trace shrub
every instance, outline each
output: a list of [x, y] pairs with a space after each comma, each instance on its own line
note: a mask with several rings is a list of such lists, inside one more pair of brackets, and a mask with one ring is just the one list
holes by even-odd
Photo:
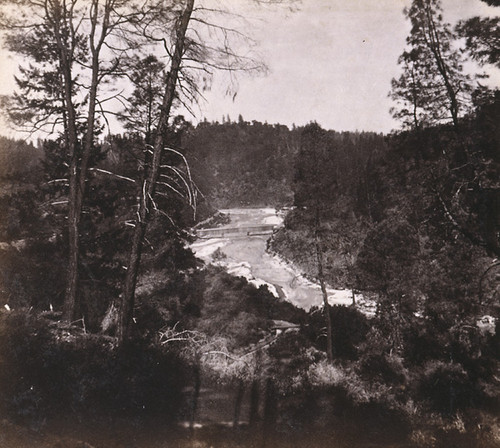
[[361, 375], [365, 378], [372, 381], [377, 380], [387, 384], [402, 385], [406, 384], [408, 381], [408, 372], [404, 366], [401, 358], [395, 355], [391, 355], [386, 353], [367, 353], [361, 358], [359, 367]]
[[60, 416], [92, 419], [111, 418], [133, 414], [137, 418], [148, 415], [160, 415], [167, 421], [174, 421], [181, 401], [181, 391], [184, 384], [183, 366], [178, 359], [158, 346], [137, 342], [119, 349], [114, 346], [111, 338], [85, 334], [72, 327], [66, 327], [42, 317], [36, 317], [25, 312], [0, 313], [0, 337], [2, 341], [0, 349], [0, 409], [3, 415], [26, 424], [35, 425], [47, 418]]
[[50, 242], [29, 240], [24, 242], [26, 247], [21, 247], [19, 250], [11, 246], [4, 250], [0, 250], [0, 261], [2, 265], [0, 272], [0, 282], [2, 290], [2, 297], [5, 302], [1, 303], [1, 307], [7, 302], [12, 309], [24, 307], [33, 307], [39, 310], [48, 310], [51, 303], [55, 308], [60, 305], [64, 288], [64, 277], [60, 273], [65, 271], [64, 262], [61, 256], [61, 247]]
[[[358, 358], [358, 347], [365, 339], [369, 329], [367, 318], [359, 311], [352, 307], [338, 306], [332, 306], [330, 310], [332, 325], [333, 346], [335, 358], [354, 360]], [[324, 332], [324, 328], [326, 324], [324, 314], [317, 309], [313, 309], [307, 316], [307, 321], [306, 334], [318, 349], [326, 351], [326, 337], [323, 336]]]
[[478, 393], [476, 386], [472, 384], [464, 368], [458, 363], [438, 361], [430, 361], [425, 365], [423, 373], [418, 381], [417, 390], [417, 397], [428, 402], [431, 409], [446, 414], [452, 415], [458, 410], [469, 407]]

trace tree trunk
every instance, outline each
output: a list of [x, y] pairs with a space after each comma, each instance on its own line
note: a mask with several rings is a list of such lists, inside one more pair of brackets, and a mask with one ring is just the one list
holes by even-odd
[[69, 20], [66, 16], [59, 15], [51, 19], [57, 46], [59, 62], [59, 68], [62, 74], [62, 78], [67, 119], [65, 133], [65, 142], [67, 147], [69, 159], [69, 186], [68, 209], [68, 235], [69, 239], [67, 281], [63, 306], [63, 320], [70, 322], [74, 319], [77, 299], [79, 248], [79, 230], [80, 212], [77, 205], [79, 178], [80, 173], [78, 167], [78, 153], [77, 148], [78, 144], [76, 111], [73, 101], [73, 94], [72, 59], [63, 39], [60, 27], [63, 20]]
[[[452, 81], [450, 78], [448, 66], [442, 55], [442, 44], [439, 37], [439, 32], [436, 28], [436, 25], [431, 10], [427, 7], [425, 11], [428, 23], [427, 42], [426, 42], [434, 57], [438, 71], [444, 83], [449, 102], [448, 109], [452, 118], [453, 126], [456, 133], [459, 134], [460, 129], [459, 116], [460, 105], [457, 95], [461, 85], [456, 86], [452, 85]], [[460, 138], [455, 151], [455, 164], [460, 167], [468, 162], [468, 156], [466, 146]]]
[[76, 183], [76, 179], [71, 179], [70, 175], [70, 187], [68, 221], [69, 246], [67, 276], [67, 281], [63, 309], [63, 313], [62, 317], [66, 322], [70, 322], [74, 320], [77, 300], [78, 276], [79, 264], [79, 214], [76, 205], [76, 188], [71, 185]]
[[191, 407], [189, 427], [191, 432], [195, 431], [194, 430], [194, 425], [196, 418], [196, 414], [198, 406], [200, 390], [201, 388], [201, 378], [199, 365], [194, 366], [194, 387], [192, 399], [191, 403]]
[[117, 331], [118, 337], [121, 343], [129, 336], [130, 330], [130, 324], [133, 318], [133, 311], [135, 295], [135, 290], [142, 252], [142, 243], [144, 239], [146, 228], [146, 222], [147, 216], [145, 206], [140, 209], [139, 221], [137, 221], [134, 231], [131, 248], [131, 252], [125, 280], [124, 292], [122, 296], [122, 300], [119, 312], [118, 326]]
[[244, 396], [245, 387], [244, 382], [243, 380], [239, 380], [238, 383], [236, 396], [234, 412], [233, 419], [233, 428], [237, 428], [239, 424], [239, 420], [241, 411], [241, 408]]
[[85, 195], [88, 163], [93, 146], [94, 135], [95, 105], [97, 100], [98, 74], [99, 69], [98, 54], [93, 54], [92, 77], [89, 96], [89, 109], [87, 117], [87, 129], [83, 144], [81, 161], [78, 162], [77, 157], [72, 157], [70, 180], [70, 190], [69, 205], [70, 209], [68, 218], [69, 232], [69, 251], [68, 280], [63, 317], [68, 321], [72, 321], [75, 317], [77, 300], [79, 269], [80, 241], [80, 226], [83, 203], [83, 199]]
[[[73, 80], [71, 70], [72, 61], [67, 49], [64, 45], [58, 23], [54, 20], [55, 34], [59, 49], [64, 82], [65, 96], [65, 103], [67, 107], [67, 136], [70, 159], [70, 165], [69, 184], [70, 188], [68, 202], [69, 206], [68, 217], [69, 250], [68, 275], [63, 312], [63, 320], [72, 321], [75, 317], [78, 287], [80, 244], [80, 226], [82, 209], [87, 177], [88, 164], [93, 147], [95, 119], [100, 66], [99, 61], [101, 48], [107, 35], [110, 7], [109, 3], [105, 2], [105, 17], [97, 44], [94, 42], [95, 32], [98, 28], [97, 1], [93, 0], [94, 7], [91, 22], [90, 44], [92, 55], [92, 65], [91, 83], [89, 89], [89, 107], [87, 115], [87, 126], [83, 144], [81, 159], [79, 159], [77, 152], [77, 131], [76, 114], [72, 99], [73, 94], [72, 87]], [[72, 20], [70, 16], [67, 20]]]
[[268, 378], [266, 382], [265, 398], [264, 409], [263, 432], [262, 447], [263, 448], [268, 444], [270, 438], [273, 434], [273, 430], [275, 427], [277, 420], [278, 413], [277, 398], [277, 394], [276, 387], [272, 379]]
[[330, 306], [328, 300], [328, 294], [326, 289], [326, 285], [324, 277], [322, 247], [319, 232], [320, 225], [319, 210], [319, 206], [316, 207], [315, 232], [315, 245], [317, 264], [318, 279], [319, 279], [323, 300], [327, 334], [326, 333], [327, 343], [327, 360], [332, 363], [333, 359], [333, 338], [332, 325], [330, 311]]
[[142, 245], [153, 205], [153, 199], [155, 188], [159, 175], [161, 159], [164, 143], [164, 136], [166, 132], [171, 108], [175, 95], [177, 81], [182, 61], [187, 30], [194, 6], [194, 0], [187, 0], [186, 6], [180, 18], [176, 36], [175, 50], [172, 59], [171, 67], [166, 80], [165, 91], [154, 143], [152, 160], [150, 169], [140, 191], [138, 217], [136, 221], [122, 298], [118, 331], [118, 337], [121, 344], [129, 336], [135, 298], [135, 291], [142, 250]]
[[250, 427], [254, 427], [257, 422], [258, 422], [259, 418], [259, 383], [257, 379], [254, 379], [252, 382], [250, 392], [250, 404], [249, 419], [249, 423]]

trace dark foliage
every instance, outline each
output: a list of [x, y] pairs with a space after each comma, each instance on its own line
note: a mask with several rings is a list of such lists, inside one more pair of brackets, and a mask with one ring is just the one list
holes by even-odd
[[0, 136], [0, 175], [1, 191], [3, 195], [6, 188], [14, 189], [22, 186], [27, 187], [40, 178], [41, 174], [40, 164], [43, 158], [43, 152], [40, 147], [36, 147], [23, 141], [16, 141]]
[[[331, 306], [330, 311], [333, 334], [333, 350], [335, 359], [354, 360], [358, 358], [358, 346], [364, 342], [370, 327], [369, 322], [365, 315], [354, 308], [342, 306]], [[316, 308], [312, 308], [307, 316], [305, 323], [304, 333], [315, 347], [324, 351], [326, 350], [325, 325], [325, 321], [322, 310]]]
[[460, 364], [456, 363], [435, 361], [427, 364], [424, 369], [423, 375], [420, 379], [418, 386], [418, 391], [424, 399], [429, 401], [431, 408], [450, 415], [455, 413], [459, 409], [465, 409], [474, 405], [474, 401], [478, 401], [482, 398], [475, 383], [471, 382], [466, 372]]
[[286, 126], [265, 124], [255, 121], [249, 123], [242, 120], [238, 122], [212, 123], [202, 122], [197, 127], [186, 132], [183, 144], [187, 151], [187, 157], [191, 164], [195, 181], [210, 203], [215, 207], [279, 205], [290, 204], [292, 199], [291, 191], [292, 163], [298, 147], [297, 142], [297, 130], [289, 130]]
[[152, 415], [163, 415], [166, 423], [173, 423], [180, 405], [183, 383], [182, 364], [172, 355], [157, 346], [145, 344], [139, 341], [119, 349], [113, 347], [109, 340], [101, 337], [84, 334], [74, 328], [61, 326], [45, 318], [35, 316], [23, 310], [17, 313], [2, 312], [0, 316], [0, 334], [2, 342], [0, 347], [1, 377], [1, 407], [3, 416], [30, 425], [40, 425], [46, 418], [62, 417], [94, 420], [133, 416], [138, 419]]

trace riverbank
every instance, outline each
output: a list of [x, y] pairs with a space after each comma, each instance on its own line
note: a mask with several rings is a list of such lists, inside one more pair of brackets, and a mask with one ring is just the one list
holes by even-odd
[[[286, 300], [294, 305], [307, 311], [314, 307], [321, 307], [323, 302], [320, 286], [304, 276], [298, 267], [276, 254], [272, 254], [267, 251], [268, 235], [250, 235], [241, 234], [232, 236], [216, 237], [196, 240], [191, 247], [197, 257], [208, 263], [212, 263], [225, 268], [232, 275], [244, 277], [251, 283], [258, 287], [265, 285], [277, 298]], [[263, 225], [273, 225], [278, 228], [283, 225], [284, 215], [271, 208], [237, 208], [220, 210], [227, 216], [231, 218], [230, 222], [217, 228], [242, 228]], [[351, 290], [328, 287], [329, 304], [349, 306], [353, 304], [353, 294]], [[367, 315], [372, 316], [375, 312], [375, 304], [359, 294], [355, 294], [355, 306]]]

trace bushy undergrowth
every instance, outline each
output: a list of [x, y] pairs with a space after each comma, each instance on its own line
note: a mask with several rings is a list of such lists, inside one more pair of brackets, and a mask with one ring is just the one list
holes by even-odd
[[[369, 322], [365, 315], [353, 307], [339, 306], [330, 306], [330, 313], [332, 324], [333, 348], [336, 359], [348, 359], [353, 360], [358, 358], [358, 347], [365, 339], [370, 326]], [[311, 309], [306, 319], [305, 333], [318, 349], [326, 351], [325, 320], [324, 313], [316, 307]]]
[[3, 416], [25, 424], [38, 426], [46, 419], [58, 417], [96, 419], [132, 416], [137, 419], [148, 416], [161, 415], [166, 423], [174, 422], [181, 400], [181, 391], [185, 381], [181, 362], [160, 347], [139, 341], [121, 348], [114, 347], [110, 338], [85, 334], [71, 327], [64, 327], [44, 317], [36, 317], [25, 310], [0, 314], [0, 408]]

